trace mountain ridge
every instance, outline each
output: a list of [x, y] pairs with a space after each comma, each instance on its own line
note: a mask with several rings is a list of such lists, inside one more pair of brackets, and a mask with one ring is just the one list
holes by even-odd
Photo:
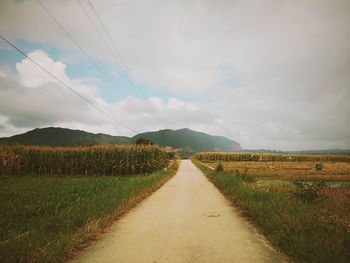
[[[197, 152], [203, 151], [207, 152], [214, 151], [239, 152], [262, 153], [295, 154], [331, 154], [350, 155], [350, 149], [338, 149], [308, 150], [288, 151], [261, 149], [242, 149], [238, 143], [232, 140], [222, 136], [214, 136], [201, 132], [193, 131], [187, 128], [172, 130], [168, 129], [141, 133], [132, 137], [122, 136], [117, 136], [101, 133], [93, 133], [80, 130], [76, 130], [58, 127], [48, 127], [44, 128], [37, 128], [24, 133], [8, 137], [4, 137], [0, 138], [0, 144], [11, 144], [33, 145], [60, 146], [74, 146], [98, 144], [134, 144], [138, 138], [145, 137], [144, 139], [150, 139], [147, 135], [154, 133], [158, 133], [162, 135], [158, 137], [155, 143], [161, 146], [172, 146], [177, 149], [182, 156], [188, 156]], [[189, 133], [193, 132], [199, 136], [203, 136], [206, 138], [211, 138], [216, 140], [215, 145], [209, 144], [207, 139], [197, 141], [198, 144], [206, 147], [193, 147], [191, 139], [186, 145], [177, 144], [167, 145], [167, 142], [171, 142], [171, 137], [168, 136], [170, 130], [170, 133], [176, 132]], [[215, 147], [224, 144], [229, 143], [224, 147]], [[44, 132], [44, 139], [41, 137], [43, 136], [42, 132]], [[182, 142], [187, 140], [180, 139]], [[36, 134], [33, 139], [33, 133]], [[57, 131], [61, 131], [58, 135]], [[166, 143], [162, 143], [164, 139]], [[165, 136], [163, 137], [163, 132]]]
[[102, 133], [92, 133], [81, 130], [75, 130], [57, 127], [47, 127], [45, 128], [36, 128], [25, 133], [7, 137], [0, 138], [0, 144], [10, 144], [53, 146], [76, 146], [96, 144], [135, 144], [137, 139], [142, 138], [150, 140], [159, 146], [176, 148], [182, 153], [187, 155], [202, 151], [232, 151], [241, 149], [240, 145], [235, 141], [222, 136], [215, 136], [185, 128], [174, 130], [168, 129], [141, 133], [132, 137], [120, 136], [114, 136]]
[[[222, 136], [215, 136], [211, 135], [201, 132], [194, 131], [187, 128], [182, 129], [174, 130], [169, 129], [157, 131], [150, 132], [146, 132], [136, 135], [132, 138], [134, 142], [135, 141], [140, 138], [148, 139], [163, 147], [169, 146], [173, 148], [182, 149], [182, 152], [186, 152], [187, 154], [191, 154], [196, 152], [211, 151], [216, 151], [231, 152], [241, 150], [240, 144], [235, 141]], [[177, 139], [181, 137], [181, 140]]]
[[52, 146], [75, 146], [91, 144], [129, 144], [129, 137], [123, 136], [114, 136], [106, 134], [100, 133], [95, 134], [91, 133], [81, 130], [74, 130], [65, 128], [55, 127], [47, 127], [45, 128], [37, 128], [24, 133], [8, 137], [0, 138], [0, 144], [16, 144], [29, 145]]

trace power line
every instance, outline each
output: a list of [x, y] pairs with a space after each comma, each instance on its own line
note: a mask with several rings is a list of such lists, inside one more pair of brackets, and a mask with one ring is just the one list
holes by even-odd
[[[121, 61], [123, 65], [126, 70], [127, 74], [129, 74], [129, 76], [128, 76], [134, 87], [136, 89], [135, 85], [138, 87], [132, 79], [130, 79], [131, 72], [129, 67], [125, 60], [123, 58], [120, 52], [112, 38], [109, 32], [105, 26], [102, 20], [97, 12], [96, 8], [94, 7], [93, 2], [89, 0], [88, 2], [101, 25], [115, 50]], [[145, 99], [147, 99], [144, 94], [140, 86], [139, 89], [142, 95]]]
[[[114, 86], [113, 82], [109, 77], [96, 63], [92, 58], [80, 45], [77, 40], [74, 39], [74, 38], [65, 28], [43, 3], [41, 0], [36, 0], [37, 2], [51, 18], [56, 24], [66, 35], [76, 46], [80, 51], [80, 52], [84, 54], [100, 73]], [[114, 55], [105, 41], [102, 35], [98, 29], [93, 22], [91, 18], [83, 7], [80, 1], [78, 1], [78, 2], [80, 6], [83, 10], [85, 14], [89, 19], [90, 23], [94, 26], [94, 28], [97, 32], [104, 42], [104, 43], [109, 50], [109, 52], [113, 55]], [[107, 34], [108, 34], [108, 32], [104, 26], [101, 19], [98, 17], [102, 26], [103, 26]], [[120, 54], [117, 48], [111, 39], [110, 39], [118, 53], [119, 54]], [[125, 95], [125, 93], [117, 87], [120, 92], [124, 95]], [[98, 15], [95, 9], [94, 11], [97, 17]], [[150, 120], [148, 116], [143, 116], [149, 120]], [[124, 65], [127, 67], [126, 63], [123, 61]], [[144, 95], [142, 92], [143, 97], [147, 100]], [[133, 84], [130, 80], [129, 78], [129, 81]], [[116, 60], [115, 56], [114, 59]]]
[[[120, 65], [120, 64], [114, 53], [109, 46], [106, 41], [102, 34], [98, 28], [93, 21], [91, 17], [86, 10], [82, 4], [80, 0], [76, 0], [83, 11], [84, 13], [87, 17], [90, 23], [93, 27], [103, 42], [109, 52], [110, 53], [117, 64]], [[135, 85], [134, 84], [131, 80], [128, 74], [126, 73], [127, 78], [131, 85], [132, 85], [136, 92], [139, 92]], [[144, 95], [142, 96], [146, 99]]]
[[[37, 2], [52, 19], [56, 24], [67, 36], [78, 48], [89, 60], [102, 75], [115, 87], [116, 87], [114, 83], [109, 77], [95, 62], [91, 57], [79, 44], [72, 36], [55, 17], [46, 7], [40, 0], [36, 0]], [[117, 86], [118, 91], [123, 95], [125, 96], [125, 93], [118, 87]]]
[[[88, 53], [84, 51], [84, 50], [79, 44], [73, 37], [64, 27], [40, 0], [36, 0], [37, 2], [44, 10], [53, 20], [56, 24], [78, 48], [90, 61], [96, 68], [101, 74], [103, 74], [106, 79], [110, 81], [110, 82], [114, 87], [114, 83], [113, 82], [108, 76], [94, 61]], [[125, 94], [122, 90], [118, 88], [119, 92], [120, 91], [124, 96]], [[145, 117], [149, 120], [148, 116], [143, 116]], [[87, 13], [85, 11], [85, 14], [89, 17]], [[92, 24], [94, 25], [90, 19], [89, 19]], [[79, 2], [78, 0], [79, 4], [82, 4]], [[96, 26], [95, 29], [96, 30], [97, 30]], [[106, 44], [106, 43], [104, 44], [108, 47]]]
[[[124, 68], [126, 72], [126, 76], [128, 77], [128, 80], [134, 88], [134, 89], [140, 93], [143, 98], [147, 101], [147, 99], [141, 87], [138, 86], [131, 76], [131, 72], [129, 67], [125, 60], [122, 56], [121, 53], [117, 47], [111, 36], [111, 35], [104, 24], [93, 3], [92, 0], [88, 0], [88, 2], [98, 20], [103, 29], [105, 33], [115, 50], [122, 63], [122, 65]], [[147, 119], [152, 121], [153, 119], [149, 118], [147, 115], [143, 116]]]
[[67, 84], [63, 81], [54, 75], [38, 63], [33, 59], [26, 54], [12, 43], [0, 34], [0, 38], [2, 39], [11, 46], [24, 56], [24, 57], [28, 59], [33, 63], [52, 77], [57, 81], [63, 85], [82, 99], [87, 103], [106, 115], [115, 122], [131, 131], [135, 133], [137, 133], [136, 131], [123, 124], [123, 123], [116, 119], [110, 114], [86, 98]]
[[[114, 53], [109, 46], [106, 41], [101, 32], [93, 21], [91, 17], [86, 10], [82, 4], [80, 0], [76, 0], [91, 24], [95, 30], [114, 59], [117, 64], [120, 65], [120, 64]], [[107, 33], [107, 36], [109, 36], [108, 32], [99, 16], [94, 8], [90, 2], [89, 2], [97, 17], [102, 26]], [[127, 74], [129, 69], [128, 70], [128, 66], [126, 69], [126, 75], [129, 82], [132, 85], [136, 92], [138, 92], [138, 90], [136, 86], [132, 80], [131, 80], [129, 75]], [[120, 56], [120, 53], [116, 47], [116, 46], [111, 38], [110, 39], [111, 41], [114, 46], [119, 54]], [[143, 115], [145, 118], [151, 121], [154, 120], [145, 115]], [[144, 98], [147, 102], [147, 99], [143, 93], [142, 90], [140, 94], [144, 97]], [[125, 61], [124, 64], [126, 65]]]

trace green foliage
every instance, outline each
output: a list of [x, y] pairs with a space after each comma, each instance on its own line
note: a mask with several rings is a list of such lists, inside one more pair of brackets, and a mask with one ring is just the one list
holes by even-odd
[[140, 138], [136, 140], [136, 145], [154, 145], [154, 143], [150, 140], [149, 140], [142, 138]]
[[125, 145], [136, 144], [137, 140], [141, 138], [151, 141], [156, 144], [162, 146], [168, 146], [181, 149], [179, 153], [183, 156], [190, 156], [197, 152], [208, 151], [227, 151], [240, 150], [241, 148], [237, 142], [221, 136], [214, 136], [200, 132], [197, 132], [189, 129], [169, 130], [171, 129], [152, 132], [147, 132], [136, 135], [131, 138], [123, 136], [113, 136], [105, 134], [95, 134], [84, 131], [50, 127], [49, 128], [35, 129], [23, 134], [16, 135], [6, 138], [0, 138], [0, 144], [9, 145], [28, 145], [64, 147], [71, 146], [106, 145], [124, 144]]
[[0, 258], [2, 263], [23, 262], [66, 262], [67, 257], [76, 248], [82, 247], [92, 239], [107, 225], [133, 205], [151, 192], [159, 187], [174, 174], [177, 167], [173, 165], [169, 170], [156, 172], [150, 175], [143, 175], [124, 177], [109, 177], [105, 176], [99, 177], [31, 177], [27, 176], [17, 177], [0, 177]]
[[19, 175], [23, 174], [38, 175], [131, 175], [145, 173], [150, 173], [163, 168], [167, 166], [172, 156], [159, 148], [154, 146], [102, 146], [80, 147], [62, 147], [60, 148], [31, 146], [0, 146], [0, 175]]
[[219, 163], [216, 168], [215, 171], [215, 172], [219, 173], [217, 172], [223, 172], [224, 170], [224, 168], [221, 163]]
[[255, 183], [256, 182], [256, 178], [253, 176], [248, 174], [247, 170], [244, 170], [244, 172], [240, 172], [240, 171], [236, 169], [235, 173], [233, 174], [241, 180], [245, 182], [251, 183]]
[[200, 132], [194, 131], [189, 129], [169, 130], [161, 130], [159, 131], [142, 133], [135, 136], [131, 139], [135, 142], [138, 138], [144, 138], [152, 141], [156, 144], [162, 146], [170, 146], [174, 148], [182, 148], [181, 155], [190, 156], [197, 152], [202, 151], [213, 151], [217, 149], [221, 151], [231, 151], [235, 149], [240, 149], [240, 145], [236, 142], [227, 138], [220, 136], [214, 136]]
[[324, 193], [323, 194], [323, 189], [324, 189], [326, 185], [326, 181], [307, 182], [304, 180], [296, 180], [292, 182], [296, 187], [296, 189], [293, 194], [297, 198], [305, 202], [312, 202], [319, 201], [326, 197]]

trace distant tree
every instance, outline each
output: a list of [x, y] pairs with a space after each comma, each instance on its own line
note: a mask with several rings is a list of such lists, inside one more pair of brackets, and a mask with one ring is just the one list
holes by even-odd
[[142, 138], [139, 138], [138, 140], [137, 138], [136, 145], [155, 145], [153, 144], [155, 143], [150, 140]]

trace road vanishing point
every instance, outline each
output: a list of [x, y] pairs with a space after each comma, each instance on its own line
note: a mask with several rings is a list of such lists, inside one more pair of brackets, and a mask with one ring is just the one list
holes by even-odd
[[190, 160], [182, 160], [176, 175], [167, 182], [161, 188], [130, 211], [112, 225], [102, 239], [83, 251], [70, 262], [79, 263], [185, 263], [220, 263], [224, 263], [287, 262], [282, 255], [274, 250], [264, 239], [237, 211]]

